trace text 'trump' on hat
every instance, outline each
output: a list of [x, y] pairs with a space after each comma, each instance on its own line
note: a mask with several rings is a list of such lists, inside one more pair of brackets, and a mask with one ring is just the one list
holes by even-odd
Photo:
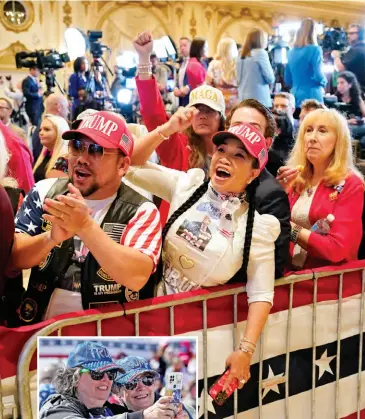
[[101, 111], [92, 113], [84, 118], [82, 120], [76, 129], [66, 131], [62, 136], [63, 139], [70, 140], [83, 136], [88, 138], [103, 147], [114, 149], [119, 149], [127, 156], [131, 156], [133, 151], [134, 143], [133, 138], [127, 127], [126, 123], [121, 116], [113, 112], [105, 111]]
[[102, 372], [112, 370], [118, 370], [124, 373], [124, 370], [114, 362], [109, 353], [106, 347], [99, 343], [91, 342], [83, 342], [78, 344], [75, 350], [69, 355], [67, 363], [67, 368], [72, 368], [81, 367], [89, 370]]
[[263, 170], [268, 160], [268, 152], [265, 137], [253, 126], [249, 124], [242, 123], [231, 127], [226, 131], [217, 132], [212, 138], [212, 140], [215, 145], [219, 145], [223, 143], [225, 139], [232, 138], [236, 138], [241, 141], [249, 154], [258, 160], [260, 172]]

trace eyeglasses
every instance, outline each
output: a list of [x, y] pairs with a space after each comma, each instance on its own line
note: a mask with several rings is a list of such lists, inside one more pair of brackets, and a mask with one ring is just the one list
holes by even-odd
[[123, 385], [127, 391], [134, 390], [137, 386], [138, 382], [142, 382], [144, 385], [149, 387], [153, 385], [155, 381], [155, 378], [151, 376], [143, 376], [143, 377], [136, 379], [133, 380]]
[[347, 32], [347, 35], [354, 35], [358, 34], [358, 31], [354, 31], [356, 32]]
[[122, 153], [118, 151], [119, 152], [106, 152], [104, 147], [94, 143], [86, 144], [82, 141], [77, 139], [74, 139], [69, 141], [68, 147], [69, 153], [75, 156], [81, 156], [86, 150], [90, 157], [97, 159], [101, 159], [105, 155], [109, 154], [113, 154], [117, 155], [118, 154], [122, 155]]
[[80, 370], [80, 374], [85, 373], [90, 373], [91, 379], [96, 381], [100, 381], [104, 376], [106, 373], [109, 379], [109, 380], [113, 381], [115, 380], [117, 375], [117, 371], [115, 370], [107, 371], [105, 372], [101, 371], [97, 371], [89, 370], [84, 368]]

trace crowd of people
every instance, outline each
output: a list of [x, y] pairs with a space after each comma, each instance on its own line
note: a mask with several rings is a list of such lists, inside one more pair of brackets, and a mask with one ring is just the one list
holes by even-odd
[[[160, 345], [158, 351], [150, 360], [140, 356], [121, 354], [112, 358], [106, 346], [98, 342], [87, 341], [78, 344], [68, 357], [66, 366], [59, 362], [47, 365], [40, 373], [39, 402], [40, 418], [60, 419], [71, 416], [87, 418], [94, 418], [115, 417], [121, 419], [153, 419], [164, 418], [195, 419], [196, 401], [196, 375], [195, 354], [190, 342], [182, 341], [178, 346], [170, 344]], [[170, 393], [168, 384], [171, 373], [179, 373], [183, 375], [182, 383], [176, 385], [179, 389], [180, 403]]]
[[[139, 33], [132, 42], [139, 57], [136, 80], [143, 120], [148, 132], [127, 123], [121, 115], [110, 111], [89, 109], [79, 113], [69, 126], [67, 120], [67, 99], [52, 93], [44, 102], [45, 112], [39, 120], [34, 105], [28, 117], [38, 127], [32, 134], [32, 153], [22, 137], [6, 122], [10, 111], [6, 100], [1, 100], [0, 147], [1, 238], [0, 286], [4, 289], [25, 269], [31, 269], [29, 284], [20, 300], [19, 293], [3, 294], [2, 318], [8, 326], [31, 324], [62, 314], [158, 296], [173, 294], [230, 283], [246, 283], [249, 308], [247, 325], [238, 349], [229, 356], [230, 380], [237, 378], [242, 386], [248, 380], [252, 355], [273, 303], [275, 280], [290, 272], [340, 264], [359, 259], [364, 253], [363, 233], [364, 177], [355, 165], [352, 149], [353, 126], [365, 118], [363, 92], [355, 74], [347, 69], [365, 48], [359, 26], [352, 25], [349, 34], [351, 48], [341, 62], [344, 67], [338, 75], [338, 99], [352, 108], [346, 116], [323, 105], [323, 91], [326, 81], [321, 69], [322, 52], [316, 41], [313, 19], [304, 19], [298, 33], [284, 74], [292, 92], [280, 92], [271, 97], [270, 86], [275, 80], [266, 49], [268, 36], [260, 29], [251, 31], [239, 54], [235, 43], [229, 39], [221, 39], [215, 59], [206, 65], [206, 42], [203, 38], [179, 40], [183, 60], [174, 93], [183, 106], [170, 117], [164, 106], [163, 85], [153, 73], [153, 39], [150, 31]], [[87, 64], [81, 57], [75, 64], [75, 73], [70, 80], [74, 108], [78, 104], [75, 94], [85, 89]], [[36, 83], [37, 73], [31, 69], [23, 90], [38, 104], [40, 92]], [[22, 189], [12, 203], [5, 198]], [[16, 307], [16, 316], [5, 308]]]

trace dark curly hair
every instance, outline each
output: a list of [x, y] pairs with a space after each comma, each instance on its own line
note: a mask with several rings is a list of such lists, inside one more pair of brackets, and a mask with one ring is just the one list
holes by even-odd
[[[361, 89], [359, 83], [355, 74], [349, 71], [343, 71], [337, 75], [337, 81], [339, 78], [343, 78], [347, 83], [351, 84], [351, 88], [349, 90], [349, 94], [351, 101], [352, 104], [360, 106], [361, 96]], [[338, 96], [341, 98], [342, 95], [338, 92]]]

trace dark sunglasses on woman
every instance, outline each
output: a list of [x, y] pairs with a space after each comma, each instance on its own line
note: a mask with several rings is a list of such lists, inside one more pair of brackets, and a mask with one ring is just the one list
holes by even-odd
[[131, 391], [129, 390], [134, 390], [137, 386], [138, 382], [142, 382], [144, 385], [149, 387], [153, 385], [155, 381], [155, 377], [149, 376], [144, 376], [140, 378], [137, 378], [123, 385], [126, 390]]
[[112, 370], [104, 372], [102, 371], [97, 371], [89, 370], [84, 368], [80, 370], [80, 374], [86, 373], [90, 373], [91, 379], [96, 381], [100, 381], [104, 376], [106, 373], [109, 379], [110, 380], [115, 380], [117, 375], [117, 370]]
[[94, 143], [85, 144], [82, 140], [74, 139], [69, 141], [68, 147], [69, 153], [75, 156], [81, 156], [86, 150], [90, 157], [98, 159], [102, 158], [105, 154], [123, 154], [118, 151], [114, 152], [109, 152], [105, 151], [104, 147]]

